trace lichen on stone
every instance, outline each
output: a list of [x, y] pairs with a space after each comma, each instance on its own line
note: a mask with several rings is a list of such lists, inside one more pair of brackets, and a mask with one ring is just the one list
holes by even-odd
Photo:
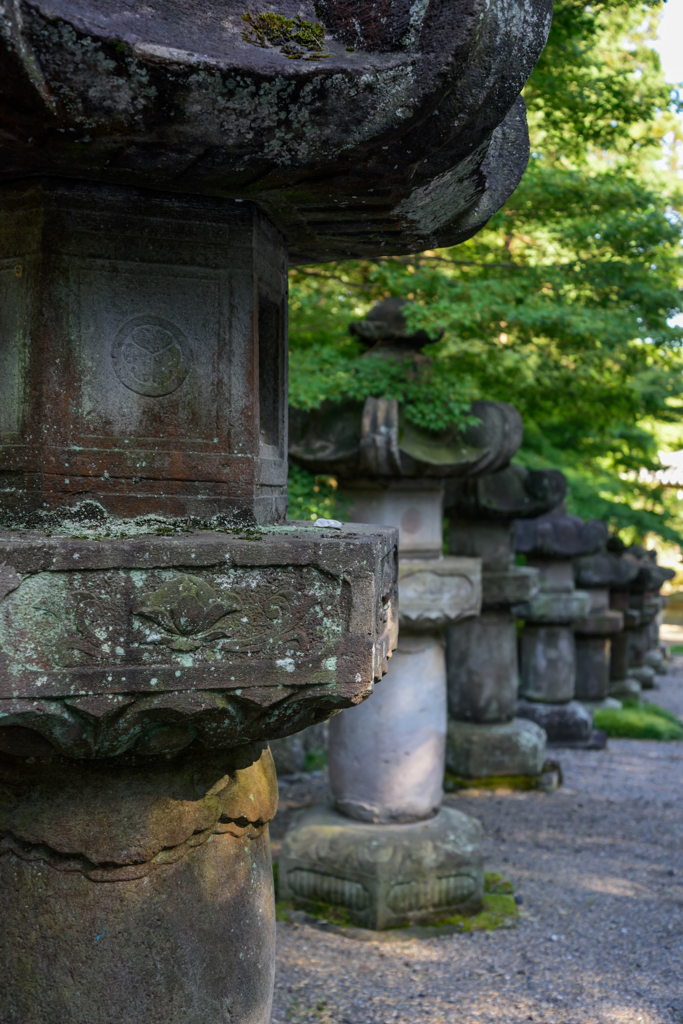
[[241, 16], [246, 23], [242, 37], [244, 41], [265, 48], [269, 46], [279, 47], [281, 54], [289, 59], [319, 60], [327, 58], [329, 54], [324, 52], [324, 27], [320, 22], [313, 23], [304, 19], [299, 15], [293, 18], [271, 12], [255, 14], [247, 12]]

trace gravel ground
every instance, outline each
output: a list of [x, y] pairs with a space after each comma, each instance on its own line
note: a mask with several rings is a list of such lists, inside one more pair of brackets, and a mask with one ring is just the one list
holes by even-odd
[[[484, 827], [486, 869], [502, 871], [512, 880], [522, 900], [519, 926], [513, 930], [384, 943], [362, 942], [307, 926], [279, 922], [276, 985], [272, 1024], [398, 1024], [402, 1022], [475, 1024], [535, 1021], [539, 1024], [599, 1024], [604, 1023], [683, 1024], [683, 744], [611, 739], [605, 752], [556, 751], [564, 769], [565, 784], [556, 794], [477, 792], [448, 797], [447, 802], [480, 819]], [[322, 772], [283, 783], [281, 808], [272, 830], [275, 857], [293, 808], [324, 800], [327, 780]], [[683, 716], [683, 658], [676, 658], [670, 675], [658, 678], [658, 689], [649, 698]]]

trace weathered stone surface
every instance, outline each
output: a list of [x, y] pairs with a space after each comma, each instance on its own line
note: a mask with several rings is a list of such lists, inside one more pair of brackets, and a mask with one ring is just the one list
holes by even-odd
[[569, 593], [542, 592], [527, 602], [517, 605], [513, 609], [514, 614], [530, 622], [537, 623], [570, 624], [582, 619], [586, 616], [590, 609], [590, 599], [588, 594], [582, 590]]
[[448, 629], [447, 636], [448, 692], [449, 713], [454, 719], [478, 722], [505, 722], [515, 715], [518, 685], [517, 656], [517, 635], [515, 618], [507, 611], [484, 611], [480, 617], [468, 619]]
[[591, 603], [590, 608], [590, 616], [597, 613], [602, 614], [610, 609], [610, 591], [608, 587], [600, 587], [592, 586], [585, 591], [589, 594]]
[[649, 626], [640, 624], [637, 628], [629, 630], [626, 634], [627, 642], [627, 660], [629, 668], [629, 675], [631, 667], [640, 666], [644, 664], [644, 657], [651, 643]]
[[253, 205], [49, 179], [4, 185], [0, 196], [0, 298], [2, 471], [0, 522], [39, 526], [48, 510], [97, 502], [101, 512], [126, 517], [154, 514], [208, 521], [217, 516], [243, 525], [284, 521], [286, 512], [287, 448], [286, 402], [287, 256], [283, 238]]
[[369, 928], [380, 929], [425, 921], [458, 912], [476, 911], [480, 907], [483, 894], [482, 832], [480, 822], [451, 808], [443, 808], [431, 819], [411, 824], [377, 826], [349, 820], [328, 807], [315, 807], [300, 814], [286, 834], [279, 862], [279, 896], [305, 908], [319, 901], [344, 906], [356, 924]]
[[576, 678], [575, 695], [579, 701], [602, 701], [607, 695], [609, 691], [610, 675], [610, 650], [611, 642], [608, 636], [600, 635], [580, 635], [575, 636], [576, 662]]
[[526, 557], [526, 564], [536, 567], [540, 576], [540, 588], [542, 592], [559, 593], [573, 593], [575, 589], [573, 569], [571, 561], [567, 559], [554, 559], [531, 555]]
[[545, 761], [546, 737], [545, 731], [533, 722], [519, 717], [509, 722], [483, 724], [450, 720], [448, 730], [446, 761], [448, 770], [460, 777], [476, 779], [494, 776], [535, 776], [541, 773]]
[[592, 613], [574, 623], [574, 633], [586, 636], [610, 636], [621, 631], [624, 625], [624, 618], [622, 613], [612, 610], [606, 610], [599, 613]]
[[533, 625], [527, 622], [520, 638], [520, 695], [530, 700], [548, 703], [569, 701], [574, 696], [576, 669], [575, 639], [571, 627], [555, 625]]
[[534, 600], [538, 594], [540, 587], [540, 580], [538, 570], [533, 567], [521, 566], [511, 566], [504, 570], [485, 570], [482, 576], [483, 591], [482, 600], [482, 607], [487, 610], [505, 608]]
[[277, 0], [264, 14], [240, 0], [184, 5], [165, 0], [134, 8], [121, 0], [58, 0], [52, 3], [4, 0], [0, 25], [0, 128], [2, 132], [2, 175], [7, 181], [45, 173], [256, 201], [289, 238], [293, 259], [305, 262], [423, 250], [432, 246], [455, 244], [473, 235], [510, 196], [527, 165], [528, 147], [524, 107], [518, 96], [544, 45], [552, 10], [548, 0], [507, 0], [481, 10], [473, 0], [456, 7], [447, 2], [381, 4]]
[[628, 671], [628, 632], [625, 631], [612, 637], [610, 649], [610, 680], [620, 680], [626, 678]]
[[352, 522], [367, 523], [380, 523], [397, 528], [399, 532], [399, 544], [401, 555], [409, 558], [440, 557], [443, 541], [443, 517], [442, 513], [443, 487], [441, 481], [411, 480], [391, 480], [386, 486], [378, 486], [375, 481], [359, 480], [352, 486], [344, 486], [338, 491], [340, 499], [345, 503], [345, 511]]
[[55, 758], [49, 763], [0, 757], [0, 957], [11, 984], [0, 985], [0, 1018], [8, 1024], [41, 1024], [45, 1021], [81, 1020], [93, 1024], [166, 1022], [184, 1024], [191, 1020], [233, 1020], [245, 1024], [269, 1020], [273, 977], [275, 928], [268, 826], [277, 806], [277, 785], [271, 755], [256, 745], [227, 752], [180, 755], [174, 759], [123, 758], [87, 763]]
[[575, 579], [577, 586], [582, 588], [603, 587], [627, 587], [639, 575], [639, 562], [634, 556], [625, 553], [621, 555], [610, 551], [601, 551], [591, 555], [580, 556], [574, 560]]
[[443, 641], [433, 635], [413, 636], [402, 632], [387, 675], [377, 687], [372, 700], [334, 717], [329, 726], [329, 780], [333, 803], [341, 813], [357, 820], [378, 823], [415, 821], [435, 815], [441, 803], [447, 714], [446, 699], [446, 667]]
[[609, 696], [621, 700], [637, 699], [640, 695], [642, 691], [642, 687], [639, 681], [630, 676], [616, 679], [610, 678]]
[[514, 524], [494, 521], [481, 521], [463, 520], [450, 515], [448, 526], [448, 549], [450, 554], [465, 557], [479, 557], [486, 572], [508, 572], [515, 564], [514, 546]]
[[657, 592], [665, 582], [674, 578], [676, 574], [674, 570], [666, 568], [643, 558], [640, 562], [640, 567], [639, 572], [636, 578], [630, 586], [631, 591], [649, 592]]
[[[355, 492], [359, 478], [380, 479], [403, 478], [426, 478], [437, 480], [458, 476], [464, 477], [489, 472], [507, 464], [522, 443], [522, 419], [514, 407], [505, 402], [477, 401], [471, 404], [470, 411], [480, 422], [460, 432], [450, 428], [438, 433], [419, 428], [406, 419], [396, 399], [370, 397], [363, 402], [328, 403], [310, 412], [290, 409], [290, 458], [314, 473], [332, 472]], [[363, 359], [382, 358], [382, 353], [374, 350], [363, 355]], [[392, 354], [405, 358], [405, 351], [397, 350]]]
[[653, 649], [647, 651], [644, 657], [644, 663], [654, 669], [657, 674], [667, 674], [668, 668], [665, 661], [664, 655], [661, 650]]
[[656, 673], [654, 668], [649, 665], [644, 664], [640, 665], [633, 665], [629, 667], [629, 676], [638, 681], [644, 690], [653, 689], [655, 684], [655, 679]]
[[218, 531], [111, 537], [93, 535], [92, 539], [34, 534], [0, 534], [0, 655], [4, 661], [0, 686], [0, 749], [32, 757], [56, 751], [73, 757], [108, 757], [130, 750], [159, 756], [191, 745], [215, 748], [290, 734], [366, 697], [387, 667], [386, 660], [397, 640], [396, 531], [359, 525], [331, 531], [293, 524], [243, 536]]
[[482, 602], [481, 562], [477, 559], [461, 558], [446, 556], [435, 560], [422, 561], [399, 559], [399, 620], [401, 630], [418, 631], [434, 631], [466, 618], [479, 615]]
[[449, 482], [447, 490], [445, 505], [448, 518], [478, 521], [482, 519], [507, 522], [519, 518], [536, 517], [548, 512], [562, 502], [567, 492], [567, 480], [559, 470], [531, 470], [514, 465], [475, 479]]
[[532, 519], [520, 519], [516, 521], [516, 550], [520, 553], [550, 558], [570, 558], [599, 551], [606, 543], [608, 536], [608, 528], [604, 522], [597, 520], [585, 521], [577, 516], [555, 513]]
[[534, 722], [546, 732], [549, 742], [560, 743], [564, 741], [579, 742], [589, 740], [593, 729], [593, 718], [591, 712], [575, 699], [565, 703], [536, 703], [521, 699], [518, 703], [517, 716]]

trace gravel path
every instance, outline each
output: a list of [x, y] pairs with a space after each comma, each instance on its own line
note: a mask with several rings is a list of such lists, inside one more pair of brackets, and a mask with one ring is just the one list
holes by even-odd
[[[502, 871], [512, 879], [522, 900], [520, 925], [514, 930], [387, 943], [361, 942], [304, 925], [280, 923], [273, 1024], [399, 1024], [403, 1022], [472, 1024], [534, 1022], [541, 1024], [636, 1024], [683, 1024], [683, 744], [612, 739], [606, 752], [558, 751], [566, 783], [557, 793], [473, 793], [449, 797], [447, 802], [480, 819], [484, 825], [486, 869]], [[293, 808], [324, 799], [326, 780], [323, 772], [282, 786], [282, 808], [272, 828], [275, 856]], [[671, 675], [659, 678], [652, 700], [683, 716], [683, 658], [677, 658]]]

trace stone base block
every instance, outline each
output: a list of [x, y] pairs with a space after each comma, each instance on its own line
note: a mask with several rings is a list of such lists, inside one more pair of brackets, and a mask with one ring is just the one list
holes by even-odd
[[612, 680], [610, 684], [609, 696], [620, 701], [639, 698], [642, 691], [642, 686], [638, 680], [629, 676], [623, 679], [617, 680]]
[[652, 649], [647, 651], [644, 657], [644, 664], [653, 668], [657, 674], [667, 674], [668, 670], [662, 651], [656, 649]]
[[393, 825], [378, 825], [354, 821], [325, 806], [316, 806], [299, 814], [284, 837], [279, 866], [279, 898], [290, 901], [304, 909], [312, 909], [319, 903], [345, 907], [353, 924], [377, 930], [441, 918], [449, 914], [476, 912], [482, 905], [484, 877], [483, 873], [482, 830], [479, 822], [451, 808], [442, 807], [436, 817], [416, 823]]
[[649, 665], [645, 664], [640, 666], [634, 666], [629, 669], [629, 676], [638, 681], [643, 689], [653, 689], [655, 684], [655, 679], [656, 671]]
[[523, 699], [518, 701], [517, 713], [520, 718], [531, 720], [545, 730], [549, 742], [578, 741], [587, 741], [591, 735], [593, 727], [592, 713], [582, 704], [577, 701], [571, 701], [560, 704], [534, 703]]
[[561, 747], [565, 749], [598, 750], [606, 749], [607, 745], [608, 737], [605, 731], [598, 729], [592, 729], [590, 736], [585, 740], [561, 740], [553, 743], [549, 743], [549, 747]]
[[542, 771], [545, 759], [546, 737], [544, 731], [532, 722], [517, 718], [509, 722], [492, 724], [471, 723], [451, 720], [448, 729], [446, 762], [448, 770], [458, 777], [478, 779], [494, 776], [538, 776]]

